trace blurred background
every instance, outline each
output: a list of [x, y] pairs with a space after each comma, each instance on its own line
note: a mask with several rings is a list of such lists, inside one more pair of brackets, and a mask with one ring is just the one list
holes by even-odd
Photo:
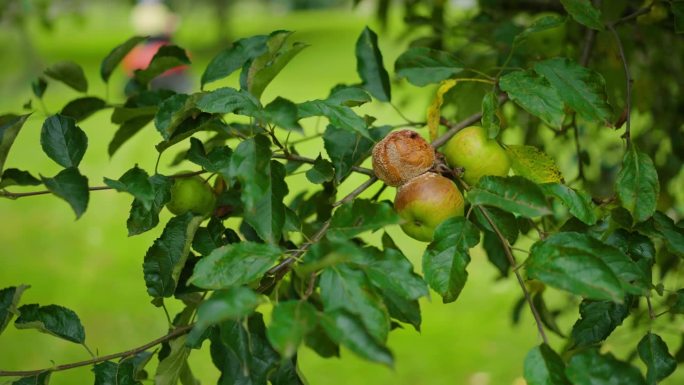
[[[421, 32], [403, 28], [402, 12], [390, 6], [382, 11], [376, 1], [362, 1], [356, 6], [345, 0], [284, 0], [280, 1], [194, 0], [168, 1], [163, 11], [136, 14], [134, 1], [36, 0], [0, 0], [0, 113], [19, 113], [31, 96], [31, 83], [49, 64], [70, 59], [83, 66], [89, 81], [88, 94], [104, 98], [111, 103], [123, 103], [127, 69], [119, 67], [106, 87], [99, 77], [100, 62], [116, 46], [135, 34], [165, 34], [189, 52], [192, 61], [183, 85], [197, 91], [202, 71], [213, 56], [236, 39], [281, 29], [296, 31], [291, 39], [311, 45], [289, 64], [267, 89], [262, 100], [269, 101], [279, 94], [296, 102], [325, 97], [335, 84], [359, 82], [353, 46], [365, 24], [377, 31], [386, 67], [392, 72], [394, 60]], [[161, 232], [162, 226], [136, 237], [127, 237], [126, 223], [131, 197], [111, 191], [92, 192], [87, 213], [77, 222], [67, 203], [47, 195], [0, 202], [0, 287], [30, 283], [22, 303], [59, 304], [76, 311], [85, 327], [87, 344], [99, 354], [118, 353], [163, 335], [167, 325], [163, 311], [149, 304], [141, 268], [144, 253]], [[468, 384], [477, 385], [522, 384], [522, 364], [527, 351], [540, 342], [531, 316], [526, 308], [518, 325], [512, 325], [511, 314], [522, 293], [513, 279], [502, 279], [479, 248], [473, 252], [469, 281], [457, 303], [442, 305], [438, 296], [422, 301], [423, 321], [421, 333], [406, 328], [390, 334], [389, 345], [397, 357], [394, 370], [362, 361], [343, 349], [342, 358], [324, 360], [304, 346], [300, 354], [300, 369], [311, 384]], [[110, 158], [106, 150], [116, 128], [109, 120], [108, 111], [100, 111], [79, 124], [89, 136], [89, 146], [81, 167], [91, 185], [102, 185], [102, 177], [117, 178], [134, 163], [151, 172], [158, 155], [150, 144], [159, 141], [158, 134], [150, 124]], [[89, 358], [83, 347], [28, 330], [18, 330], [11, 326], [0, 336], [0, 368], [8, 370], [33, 369]], [[51, 81], [41, 104], [34, 100], [35, 112], [18, 137], [5, 165], [51, 176], [60, 169], [39, 149], [39, 129], [46, 116], [57, 112], [78, 93], [61, 84]], [[434, 90], [397, 81], [392, 85], [395, 103], [410, 120], [423, 121]], [[206, 350], [193, 352], [190, 359], [193, 371], [203, 384], [215, 383], [218, 375]], [[419, 271], [425, 244], [409, 240], [397, 227], [388, 230]], [[93, 383], [89, 367], [52, 374], [51, 385]], [[361, 109], [385, 124], [401, 124], [403, 120], [391, 106], [373, 103]], [[607, 345], [638, 341], [645, 331], [619, 327]], [[474, 0], [451, 1], [452, 19], [473, 13]], [[673, 326], [659, 332], [673, 346], [678, 346], [682, 327]], [[314, 140], [301, 147], [302, 154], [314, 157], [323, 151], [322, 141]], [[159, 172], [169, 174], [190, 164], [171, 167], [172, 155], [164, 155]], [[504, 142], [521, 143], [524, 134], [513, 130], [504, 134]], [[240, 85], [235, 75], [212, 84], [210, 88]], [[365, 178], [350, 177], [339, 191], [348, 192]], [[634, 128], [638, 136], [649, 118], [636, 114]], [[558, 320], [566, 330], [578, 316], [574, 311]], [[308, 134], [323, 130], [324, 126], [313, 121], [304, 123]], [[684, 378], [680, 373], [668, 379], [667, 384], [681, 384]], [[296, 195], [297, 178], [289, 179], [290, 197]], [[387, 190], [382, 197], [392, 199], [395, 192]], [[560, 167], [575, 170], [569, 160]], [[171, 215], [164, 210], [161, 224]], [[561, 159], [569, 151], [557, 149]], [[383, 20], [377, 18], [378, 11], [386, 12]], [[472, 97], [479, 105], [482, 96]], [[368, 237], [377, 243], [377, 234]], [[154, 371], [153, 361], [147, 371]]]

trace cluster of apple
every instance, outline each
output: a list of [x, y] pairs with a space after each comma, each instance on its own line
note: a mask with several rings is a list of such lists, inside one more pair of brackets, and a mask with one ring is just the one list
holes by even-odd
[[[434, 172], [436, 156], [435, 149], [416, 132], [409, 130], [392, 132], [374, 146], [372, 155], [373, 169], [377, 177], [390, 186], [398, 187], [394, 203], [395, 209], [403, 220], [401, 227], [406, 234], [415, 239], [427, 242], [432, 241], [435, 228], [445, 220], [452, 217], [464, 215], [464, 197], [452, 180]], [[506, 176], [510, 170], [510, 161], [505, 150], [494, 140], [489, 139], [485, 130], [478, 126], [471, 126], [460, 131], [445, 144], [441, 151], [450, 167], [464, 169], [462, 178], [468, 185], [475, 185], [483, 175]]]

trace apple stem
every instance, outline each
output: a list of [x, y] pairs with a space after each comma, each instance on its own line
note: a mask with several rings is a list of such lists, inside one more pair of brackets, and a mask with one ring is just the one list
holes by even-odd
[[486, 208], [477, 205], [477, 207], [495, 232], [503, 247], [506, 256], [521, 288], [535, 320], [537, 328], [542, 339], [545, 344], [548, 344], [548, 340], [546, 335], [540, 315], [534, 304], [532, 299], [521, 275], [520, 274], [516, 260], [512, 253], [511, 247], [499, 229], [491, 218]]

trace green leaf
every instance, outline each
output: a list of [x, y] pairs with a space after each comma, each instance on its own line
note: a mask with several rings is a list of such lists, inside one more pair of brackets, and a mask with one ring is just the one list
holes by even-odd
[[587, 27], [600, 31], [604, 30], [604, 27], [601, 21], [601, 14], [600, 10], [594, 7], [590, 0], [561, 0], [561, 2], [566, 11], [579, 23]]
[[412, 47], [400, 55], [395, 62], [395, 72], [398, 76], [406, 78], [410, 83], [421, 87], [430, 84], [435, 84], [452, 77], [463, 70], [463, 63], [454, 56], [447, 52], [436, 50], [426, 47]]
[[413, 265], [399, 249], [387, 248], [381, 250], [369, 247], [363, 249], [367, 256], [368, 260], [364, 267], [366, 273], [372, 284], [384, 293], [390, 292], [401, 298], [408, 300], [415, 300], [421, 297], [428, 295], [428, 289], [424, 280], [413, 271]]
[[181, 272], [189, 254], [193, 236], [203, 219], [199, 216], [194, 216], [189, 212], [180, 216], [176, 216], [169, 220], [160, 237], [155, 240], [152, 246], [148, 249], [144, 258], [143, 267], [144, 276], [148, 294], [156, 298], [173, 296]]
[[240, 198], [244, 206], [244, 219], [256, 231], [260, 238], [269, 243], [277, 243], [281, 237], [285, 219], [285, 207], [283, 200], [288, 192], [288, 187], [285, 181], [285, 171], [284, 166], [276, 161], [271, 161], [270, 142], [266, 137], [259, 135], [240, 143], [231, 157], [230, 168], [231, 177], [238, 180], [242, 188], [242, 192]]
[[642, 338], [637, 347], [638, 354], [641, 359], [648, 367], [646, 378], [648, 385], [655, 385], [672, 374], [675, 370], [677, 366], [677, 362], [669, 352], [666, 344], [660, 336], [649, 332]]
[[171, 178], [158, 174], [156, 174], [148, 178], [154, 194], [154, 199], [149, 209], [145, 208], [145, 204], [141, 201], [137, 199], [133, 201], [127, 223], [128, 235], [131, 236], [140, 234], [156, 227], [159, 222], [159, 214], [166, 204], [171, 198], [170, 192], [173, 181]]
[[372, 140], [357, 134], [329, 125], [326, 129], [323, 136], [325, 149], [335, 169], [335, 180], [339, 183], [352, 172], [352, 167], [361, 164], [370, 154], [375, 143], [380, 140], [391, 130], [391, 126], [383, 126], [369, 130], [370, 136]]
[[331, 162], [322, 158], [319, 154], [314, 163], [312, 167], [306, 172], [306, 176], [308, 180], [312, 183], [317, 184], [321, 184], [325, 182], [329, 182], [333, 180], [334, 176], [334, 168]]
[[652, 160], [647, 154], [640, 152], [633, 146], [624, 155], [622, 168], [618, 174], [615, 184], [615, 189], [622, 206], [629, 211], [636, 222], [642, 222], [652, 216], [656, 208], [660, 187], [657, 173]]
[[585, 120], [610, 125], [612, 114], [611, 108], [607, 101], [605, 81], [599, 73], [582, 66], [566, 58], [553, 58], [535, 64], [534, 71], [545, 77], [567, 105], [574, 110]]
[[674, 16], [674, 26], [675, 32], [679, 34], [684, 33], [684, 1], [680, 0], [675, 0], [670, 2], [671, 11]]
[[599, 353], [598, 349], [590, 349], [575, 355], [570, 359], [566, 369], [566, 374], [572, 385], [645, 385], [646, 383], [638, 369], [629, 363], [617, 360], [611, 353], [603, 355]]
[[506, 211], [493, 207], [481, 208], [483, 209], [474, 210], [475, 216], [480, 227], [487, 231], [494, 233], [496, 232], [483, 213], [483, 210], [485, 210], [489, 218], [508, 241], [511, 245], [515, 243], [518, 237], [519, 231], [518, 221], [514, 215]]
[[188, 344], [192, 345], [196, 343], [210, 326], [229, 320], [238, 320], [243, 318], [252, 313], [261, 301], [260, 297], [252, 290], [248, 288], [240, 286], [236, 286], [226, 290], [217, 291], [208, 299], [202, 302], [197, 310], [197, 322], [188, 336]]
[[673, 220], [666, 215], [658, 211], [656, 211], [651, 219], [645, 222], [642, 222], [637, 228], [637, 230], [649, 236], [662, 238], [668, 250], [680, 257], [684, 258], [684, 228], [676, 225]]
[[29, 377], [25, 377], [19, 380], [12, 382], [12, 385], [48, 385], [51, 373], [53, 373], [49, 371], [45, 371], [37, 375]]
[[160, 47], [150, 62], [147, 68], [136, 70], [133, 77], [141, 84], [145, 86], [156, 77], [173, 68], [190, 64], [190, 60], [186, 54], [185, 50], [175, 45], [165, 45]]
[[76, 125], [76, 121], [72, 118], [60, 115], [53, 115], [46, 119], [43, 124], [41, 132], [40, 140], [43, 151], [54, 161], [64, 167], [78, 167], [87, 149], [88, 143], [88, 139], [84, 131]]
[[288, 360], [283, 360], [280, 364], [276, 372], [271, 374], [269, 378], [272, 385], [306, 385], [307, 383], [301, 375], [297, 366], [297, 357], [295, 356]]
[[277, 96], [272, 102], [265, 106], [264, 111], [268, 121], [279, 127], [289, 130], [297, 131], [303, 134], [303, 130], [298, 121], [299, 119], [297, 105], [291, 101]]
[[167, 356], [160, 360], [160, 361], [155, 374], [154, 381], [155, 385], [176, 385], [180, 379], [181, 373], [187, 364], [187, 360], [190, 354], [191, 350], [186, 344], [187, 335], [183, 335], [169, 341], [170, 351]]
[[2, 172], [10, 149], [15, 139], [23, 125], [30, 115], [28, 114], [19, 116], [10, 114], [0, 116], [0, 172]]
[[107, 102], [97, 97], [81, 97], [83, 98], [78, 98], [71, 101], [65, 105], [60, 113], [63, 116], [67, 116], [73, 118], [78, 122], [87, 118], [96, 112], [105, 108], [107, 108]]
[[266, 43], [269, 37], [265, 35], [260, 35], [238, 40], [234, 42], [232, 46], [222, 51], [211, 60], [201, 77], [201, 87], [207, 84], [224, 78], [228, 76], [236, 70], [242, 68], [246, 62], [259, 56], [265, 53], [267, 49]]
[[313, 116], [325, 116], [331, 122], [329, 123], [337, 128], [345, 130], [353, 134], [359, 134], [365, 138], [372, 139], [368, 131], [366, 121], [358, 115], [350, 108], [344, 105], [340, 105], [328, 100], [313, 100], [299, 104], [298, 107], [299, 118], [305, 118]]
[[535, 183], [546, 183], [563, 182], [563, 177], [560, 170], [556, 164], [555, 159], [536, 147], [527, 145], [511, 145], [506, 147], [506, 151], [511, 161], [511, 166], [515, 174], [526, 178]]
[[568, 208], [569, 212], [584, 223], [591, 226], [597, 222], [596, 208], [592, 201], [590, 196], [585, 191], [578, 191], [559, 183], [547, 183], [540, 186], [546, 195], [557, 198], [564, 206]]
[[117, 180], [110, 179], [105, 177], [104, 182], [106, 185], [120, 192], [127, 192], [137, 199], [143, 206], [146, 210], [150, 210], [155, 198], [155, 193], [151, 183], [149, 181], [149, 177], [146, 171], [139, 169], [137, 165], [127, 171]]
[[211, 336], [211, 352], [212, 360], [221, 373], [218, 383], [219, 385], [248, 384], [266, 384], [269, 376], [275, 369], [281, 359], [269, 343], [266, 336], [266, 328], [261, 314], [256, 313], [247, 319], [247, 322], [227, 321], [221, 324]]
[[438, 226], [435, 231], [434, 239], [428, 246], [423, 255], [423, 270], [426, 280], [432, 289], [441, 295], [444, 303], [452, 302], [457, 299], [465, 285], [468, 275], [466, 268], [470, 261], [469, 250], [479, 242], [479, 232], [474, 225], [462, 217], [455, 217], [447, 220]]
[[21, 315], [17, 309], [19, 302], [24, 291], [31, 287], [28, 285], [21, 285], [17, 287], [15, 286], [8, 287], [0, 290], [0, 334], [3, 332], [14, 316]]
[[341, 310], [345, 310], [359, 317], [364, 327], [373, 338], [380, 342], [386, 341], [390, 326], [389, 314], [382, 300], [372, 288], [365, 274], [361, 271], [352, 269], [348, 264], [340, 264], [324, 269], [319, 281], [320, 293], [326, 315]]
[[467, 199], [474, 205], [485, 205], [497, 207], [503, 210], [526, 217], [531, 218], [551, 214], [551, 210], [548, 208], [545, 197], [539, 186], [525, 178], [518, 176], [507, 177], [487, 176], [483, 176], [480, 180], [477, 186], [467, 193]]
[[332, 89], [330, 94], [326, 100], [333, 104], [351, 107], [359, 106], [369, 102], [372, 100], [370, 95], [364, 90], [356, 86], [338, 85]]
[[194, 273], [188, 282], [205, 289], [225, 289], [250, 283], [259, 278], [270, 268], [283, 253], [281, 249], [273, 245], [248, 242], [241, 242], [224, 246], [215, 250], [209, 255], [201, 259], [195, 267]]
[[558, 15], [544, 15], [534, 20], [530, 25], [517, 35], [515, 36], [514, 41], [515, 44], [519, 44], [519, 43], [527, 38], [532, 34], [559, 27], [566, 22], [566, 18]]
[[194, 236], [192, 246], [194, 250], [205, 256], [209, 255], [214, 250], [228, 243], [234, 243], [226, 239], [225, 235], [226, 231], [222, 221], [216, 217], [212, 217], [206, 227], [199, 227]]
[[381, 101], [388, 102], [391, 100], [391, 90], [388, 73], [384, 66], [381, 52], [379, 48], [377, 34], [366, 26], [357, 40], [356, 46], [357, 72], [362, 80], [362, 85], [372, 96]]
[[604, 243], [586, 234], [565, 232], [556, 234], [534, 244], [526, 266], [529, 278], [537, 279], [549, 285], [587, 298], [599, 300], [610, 300], [622, 303], [625, 293], [645, 295], [649, 290], [648, 281], [643, 272], [628, 256], [618, 249]]
[[20, 170], [15, 168], [7, 168], [0, 178], [0, 189], [12, 186], [38, 186], [42, 184], [42, 182], [27, 171]]
[[187, 159], [203, 168], [207, 171], [213, 173], [218, 173], [224, 176], [229, 176], [229, 169], [232, 152], [227, 146], [223, 146], [214, 148], [207, 154], [201, 141], [195, 138], [191, 138], [190, 141], [191, 144], [190, 149], [187, 154]]
[[89, 193], [88, 180], [85, 176], [81, 175], [78, 169], [74, 167], [70, 167], [64, 169], [52, 178], [48, 178], [41, 176], [42, 181], [50, 192], [66, 201], [72, 208], [76, 215], [76, 219], [80, 218], [86, 210], [89, 200]]
[[250, 60], [243, 69], [240, 80], [242, 88], [247, 90], [259, 100], [263, 92], [268, 85], [297, 54], [309, 45], [301, 43], [294, 43], [290, 46], [285, 45], [292, 32], [288, 31], [275, 31], [269, 35], [266, 45], [266, 51], [257, 57]]
[[391, 367], [393, 364], [393, 357], [389, 349], [367, 332], [362, 321], [351, 313], [342, 310], [338, 310], [324, 315], [321, 319], [322, 326], [333, 341], [346, 347], [359, 356], [370, 361], [381, 363]]
[[150, 360], [153, 354], [150, 352], [141, 352], [134, 355], [122, 359], [117, 363], [110, 361], [105, 361], [94, 365], [92, 370], [95, 376], [95, 385], [142, 385], [141, 379], [147, 374], [143, 372], [145, 366]]
[[350, 238], [366, 231], [379, 229], [389, 225], [400, 223], [400, 218], [391, 205], [387, 202], [374, 203], [366, 199], [355, 199], [351, 202], [345, 203], [336, 210], [332, 218], [328, 232], [328, 237]]
[[40, 76], [34, 80], [31, 84], [31, 87], [34, 94], [37, 98], [41, 99], [45, 92], [48, 86], [48, 84], [45, 78], [41, 76]]
[[482, 105], [482, 113], [481, 122], [482, 126], [488, 133], [488, 138], [492, 139], [499, 135], [501, 121], [497, 115], [498, 109], [498, 101], [494, 92], [487, 92], [483, 98]]
[[255, 97], [245, 90], [238, 90], [228, 87], [223, 87], [210, 92], [205, 92], [194, 94], [190, 100], [190, 105], [194, 108], [196, 108], [203, 112], [223, 114], [233, 113], [241, 115], [254, 117], [261, 120], [265, 120], [265, 116], [260, 103]]
[[56, 305], [39, 306], [38, 304], [26, 304], [17, 309], [19, 314], [14, 323], [18, 329], [36, 329], [41, 332], [75, 343], [82, 344], [85, 342], [85, 332], [78, 316], [72, 310]]
[[495, 266], [500, 273], [502, 277], [507, 277], [511, 266], [510, 262], [507, 257], [504, 249], [498, 236], [493, 231], [484, 231], [483, 234], [482, 245], [487, 255], [488, 260]]
[[676, 291], [674, 300], [670, 307], [669, 312], [673, 313], [674, 314], [684, 314], [684, 288]]
[[318, 320], [318, 315], [315, 307], [309, 303], [304, 301], [285, 301], [277, 304], [273, 310], [272, 317], [272, 322], [267, 331], [267, 335], [269, 340], [275, 349], [285, 358], [289, 358], [295, 355], [299, 347], [308, 333], [316, 327]]
[[565, 365], [559, 355], [555, 352], [546, 344], [543, 344], [530, 350], [525, 359], [524, 366], [524, 377], [528, 385], [570, 385], [565, 373]]
[[161, 102], [154, 118], [155, 126], [164, 139], [165, 140], [169, 140], [179, 125], [188, 117], [192, 111], [192, 107], [188, 107], [190, 96], [183, 94], [177, 94], [168, 98]]
[[88, 83], [83, 70], [79, 65], [71, 61], [65, 61], [56, 63], [44, 70], [45, 75], [53, 79], [61, 82], [73, 89], [80, 92], [86, 92], [88, 88]]
[[595, 301], [584, 299], [579, 308], [581, 318], [577, 320], [573, 326], [571, 334], [574, 346], [579, 348], [586, 347], [603, 342], [629, 315], [629, 304], [620, 304], [609, 300], [601, 301]]
[[110, 77], [114, 70], [127, 54], [140, 43], [146, 40], [146, 37], [139, 36], [135, 36], [130, 38], [110, 51], [110, 52], [103, 60], [100, 67], [100, 74], [105, 83], [108, 82]]
[[528, 70], [529, 71], [517, 71], [511, 72], [500, 78], [499, 85], [500, 89], [505, 91], [512, 100], [526, 111], [542, 120], [546, 124], [555, 129], [561, 129], [564, 118], [564, 103], [558, 91], [545, 79]]
[[120, 147], [154, 119], [154, 115], [145, 115], [128, 120], [121, 125], [114, 135], [108, 147], [108, 153], [111, 158], [120, 148]]

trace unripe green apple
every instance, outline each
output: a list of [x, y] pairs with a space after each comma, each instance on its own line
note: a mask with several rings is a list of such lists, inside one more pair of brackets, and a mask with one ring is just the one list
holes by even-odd
[[171, 199], [166, 205], [170, 212], [176, 215], [182, 215], [189, 211], [198, 215], [207, 215], [213, 211], [216, 202], [216, 198], [210, 185], [205, 182], [200, 176], [183, 178], [175, 178], [174, 183], [171, 188]]
[[412, 179], [399, 188], [394, 202], [394, 206], [399, 215], [405, 222], [400, 226], [404, 232], [411, 237], [421, 241], [428, 242], [433, 239], [435, 228], [445, 220], [455, 216], [462, 216], [464, 212], [464, 199], [461, 193], [452, 181], [440, 175], [428, 172]]
[[475, 185], [481, 177], [486, 175], [503, 176], [507, 176], [510, 168], [510, 160], [505, 150], [494, 140], [488, 139], [486, 130], [479, 126], [470, 126], [460, 131], [450, 139], [442, 149], [448, 164], [452, 167], [460, 167], [464, 168], [463, 180], [470, 185]]

